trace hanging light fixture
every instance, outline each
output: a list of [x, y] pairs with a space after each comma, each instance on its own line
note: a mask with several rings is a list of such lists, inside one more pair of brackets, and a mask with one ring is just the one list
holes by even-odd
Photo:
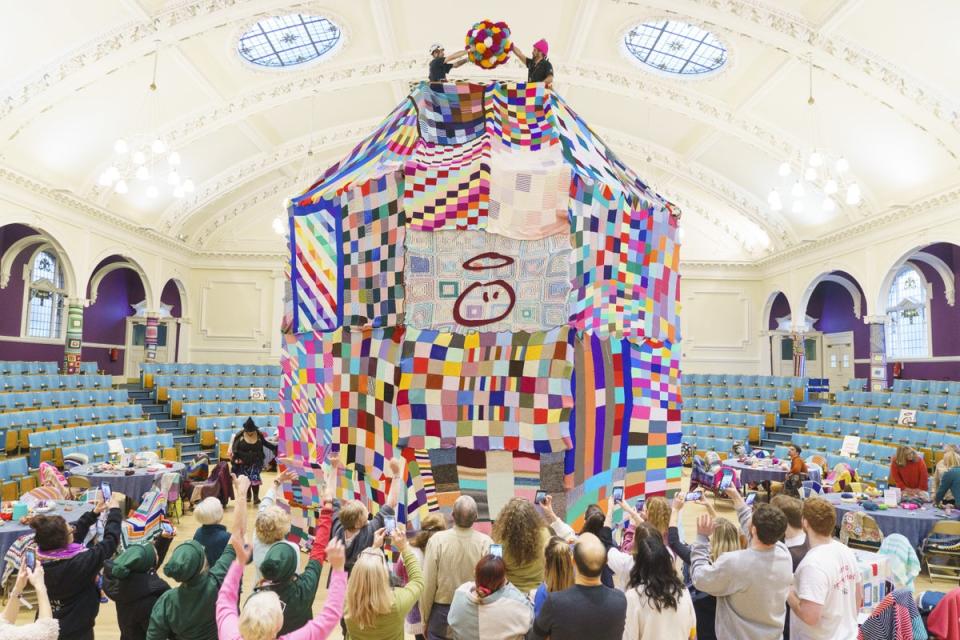
[[160, 123], [160, 108], [157, 77], [159, 54], [159, 40], [156, 40], [151, 80], [148, 93], [140, 110], [145, 120], [143, 129], [128, 136], [117, 139], [113, 145], [114, 156], [111, 163], [98, 177], [100, 187], [111, 188], [120, 195], [129, 193], [131, 181], [143, 184], [143, 192], [148, 199], [157, 199], [161, 193], [161, 185], [167, 185], [164, 190], [177, 199], [195, 191], [194, 182], [188, 177], [184, 177], [180, 169], [182, 162], [181, 154], [175, 150], [170, 150], [169, 144], [156, 133]]
[[[850, 165], [844, 156], [833, 156], [829, 150], [819, 145], [814, 96], [813, 91], [813, 64], [811, 59], [809, 63], [809, 80], [807, 105], [810, 124], [809, 139], [811, 146], [810, 151], [801, 151], [796, 158], [783, 160], [779, 165], [777, 171], [781, 184], [774, 186], [768, 196], [768, 203], [772, 211], [778, 211], [784, 208], [780, 195], [780, 189], [788, 189], [792, 199], [790, 209], [792, 213], [801, 213], [805, 209], [803, 199], [809, 195], [815, 195], [818, 187], [825, 197], [820, 201], [820, 209], [827, 213], [834, 212], [838, 206], [834, 196], [842, 190], [844, 194], [844, 202], [850, 206], [858, 206], [863, 198], [859, 185], [849, 177]], [[790, 183], [784, 180], [795, 173], [799, 177]], [[809, 189], [803, 184], [808, 183]]]

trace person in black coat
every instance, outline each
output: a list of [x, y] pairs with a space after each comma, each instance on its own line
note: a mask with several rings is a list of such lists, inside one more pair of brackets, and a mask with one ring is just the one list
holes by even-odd
[[269, 442], [264, 434], [258, 428], [252, 418], [248, 418], [244, 424], [243, 430], [236, 434], [231, 443], [229, 450], [233, 474], [246, 476], [250, 481], [248, 501], [251, 493], [254, 504], [259, 504], [259, 490], [262, 483], [261, 476], [265, 461], [265, 449], [270, 449], [275, 455], [278, 449], [277, 445]]
[[103, 590], [116, 604], [118, 624], [121, 634], [121, 640], [145, 640], [153, 606], [162, 593], [170, 589], [170, 585], [159, 577], [156, 570], [163, 562], [173, 537], [162, 534], [151, 543], [132, 545], [115, 559], [107, 561], [104, 566]]
[[[60, 640], [93, 640], [94, 627], [100, 606], [100, 592], [97, 579], [105, 561], [114, 555], [121, 539], [122, 514], [119, 506], [122, 495], [114, 492], [108, 504], [100, 500], [93, 510], [81, 516], [72, 529], [61, 516], [34, 516], [29, 523], [33, 529], [38, 558], [43, 565], [46, 585], [54, 616], [60, 623]], [[108, 510], [102, 541], [86, 547], [74, 541], [85, 539], [90, 528], [97, 522], [99, 515]]]

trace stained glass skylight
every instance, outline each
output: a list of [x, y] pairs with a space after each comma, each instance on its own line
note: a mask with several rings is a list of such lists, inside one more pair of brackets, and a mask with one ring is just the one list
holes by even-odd
[[286, 68], [317, 60], [332, 53], [341, 42], [341, 29], [326, 17], [298, 14], [270, 17], [259, 21], [239, 38], [238, 51], [243, 58], [256, 65], [271, 68]]
[[657, 72], [685, 76], [705, 75], [718, 70], [728, 61], [727, 50], [724, 44], [710, 32], [690, 24], [672, 20], [660, 20], [641, 23], [625, 34], [624, 45], [629, 54], [639, 62]]

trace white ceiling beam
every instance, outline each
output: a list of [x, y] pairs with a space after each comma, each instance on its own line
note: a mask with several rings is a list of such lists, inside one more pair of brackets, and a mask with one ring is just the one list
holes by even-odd
[[599, 0], [580, 0], [573, 22], [571, 24], [572, 35], [566, 51], [563, 56], [572, 61], [580, 61], [586, 44], [589, 39], [599, 6]]
[[[385, 60], [395, 60], [399, 56], [396, 44], [396, 33], [394, 27], [390, 5], [388, 0], [368, 0], [368, 4], [380, 49]], [[405, 85], [395, 80], [390, 82], [391, 90], [395, 101], [399, 102], [407, 95], [404, 89]]]

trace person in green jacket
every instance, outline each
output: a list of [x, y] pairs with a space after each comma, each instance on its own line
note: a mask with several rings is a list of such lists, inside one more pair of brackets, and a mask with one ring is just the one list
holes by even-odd
[[[214, 565], [209, 568], [205, 548], [198, 542], [191, 540], [178, 545], [163, 568], [165, 574], [181, 584], [177, 587], [167, 591], [160, 596], [151, 613], [146, 640], [166, 640], [173, 638], [180, 640], [217, 640], [216, 603], [220, 587], [236, 555], [235, 550], [228, 545]], [[237, 501], [235, 512], [234, 530], [243, 532], [246, 524], [240, 519], [245, 512], [246, 492], [250, 482], [244, 475], [234, 479], [234, 488]]]
[[277, 542], [270, 546], [260, 566], [260, 571], [265, 581], [256, 590], [273, 590], [284, 605], [283, 614], [283, 625], [278, 635], [288, 634], [304, 626], [313, 618], [312, 605], [315, 599], [323, 564], [326, 559], [326, 549], [330, 539], [333, 511], [333, 493], [336, 483], [329, 475], [325, 485], [323, 504], [317, 524], [309, 561], [301, 575], [296, 573], [299, 562], [299, 552], [289, 543], [285, 541]]
[[491, 536], [494, 542], [502, 545], [503, 559], [506, 565], [507, 579], [522, 592], [529, 595], [531, 591], [536, 590], [544, 580], [545, 562], [545, 550], [552, 536], [551, 531], [546, 527], [543, 519], [537, 512], [531, 502], [521, 498], [512, 498], [501, 510], [494, 524]]
[[346, 626], [350, 640], [404, 640], [404, 619], [409, 611], [417, 605], [424, 588], [424, 581], [419, 562], [408, 544], [404, 527], [398, 524], [391, 540], [394, 546], [400, 553], [409, 579], [405, 587], [391, 588], [387, 561], [381, 549], [384, 541], [384, 528], [375, 532], [373, 546], [362, 551], [348, 579], [345, 613]]

